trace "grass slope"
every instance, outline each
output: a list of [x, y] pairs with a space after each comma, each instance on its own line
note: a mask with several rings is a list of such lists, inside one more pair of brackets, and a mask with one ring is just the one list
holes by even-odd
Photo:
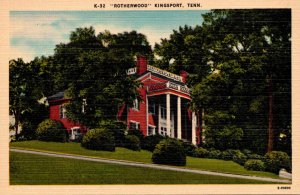
[[171, 171], [159, 170], [147, 168], [143, 168], [109, 164], [79, 160], [51, 157], [29, 154], [10, 152], [10, 184], [14, 185], [17, 184], [29, 185], [42, 184], [117, 184], [245, 184], [258, 184], [269, 183], [271, 182], [266, 182], [234, 178], [186, 173]]
[[[116, 152], [98, 151], [88, 150], [81, 147], [79, 143], [62, 143], [52, 142], [30, 141], [23, 141], [21, 142], [13, 142], [9, 145], [12, 147], [16, 147], [30, 149], [48, 151], [80, 155], [97, 157], [113, 159], [133, 161], [147, 163], [152, 163], [151, 160], [152, 153], [148, 151], [143, 150], [139, 152], [130, 150], [123, 148], [116, 148]], [[207, 159], [199, 158], [187, 157], [187, 163], [186, 168], [190, 168], [204, 170], [219, 172], [228, 173], [247, 175], [261, 176], [264, 177], [279, 178], [278, 175], [271, 173], [267, 172], [251, 171], [244, 169], [244, 167], [232, 161], [227, 161], [215, 159]]]

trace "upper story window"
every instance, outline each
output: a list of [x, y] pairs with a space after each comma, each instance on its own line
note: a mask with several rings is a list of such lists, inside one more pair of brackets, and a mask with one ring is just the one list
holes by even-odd
[[59, 109], [59, 113], [60, 119], [66, 118], [66, 109], [64, 105], [60, 105]]
[[135, 99], [133, 103], [133, 107], [132, 108], [136, 110], [140, 110], [140, 107], [138, 99]]

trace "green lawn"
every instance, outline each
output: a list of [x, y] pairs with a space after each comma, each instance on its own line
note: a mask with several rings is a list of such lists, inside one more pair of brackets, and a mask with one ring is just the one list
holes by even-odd
[[145, 168], [127, 166], [110, 164], [63, 158], [43, 156], [39, 155], [10, 152], [10, 184], [14, 185], [16, 184], [31, 185], [38, 184], [42, 185], [49, 184], [246, 184], [265, 184], [271, 182], [266, 182], [251, 180], [205, 175], [186, 173]]
[[[13, 142], [9, 145], [12, 147], [16, 147], [30, 149], [63, 153], [73, 154], [80, 155], [114, 159], [132, 161], [147, 163], [152, 163], [151, 160], [152, 153], [147, 151], [143, 150], [139, 152], [130, 150], [123, 148], [116, 148], [116, 152], [97, 151], [89, 150], [82, 148], [79, 143], [60, 143], [52, 142], [30, 141], [24, 141], [20, 142]], [[205, 159], [199, 158], [187, 157], [187, 163], [186, 167], [189, 168], [219, 172], [228, 173], [247, 175], [261, 176], [264, 177], [279, 178], [278, 175], [271, 173], [267, 172], [249, 171], [242, 166], [232, 161], [228, 161], [213, 159]]]

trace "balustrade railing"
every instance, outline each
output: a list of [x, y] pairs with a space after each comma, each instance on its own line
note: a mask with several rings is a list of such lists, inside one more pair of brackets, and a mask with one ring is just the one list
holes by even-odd
[[148, 91], [150, 92], [154, 91], [158, 91], [167, 89], [171, 89], [182, 92], [188, 94], [190, 93], [190, 89], [188, 87], [179, 85], [175, 83], [169, 82], [165, 82], [167, 83], [161, 83], [148, 86]]

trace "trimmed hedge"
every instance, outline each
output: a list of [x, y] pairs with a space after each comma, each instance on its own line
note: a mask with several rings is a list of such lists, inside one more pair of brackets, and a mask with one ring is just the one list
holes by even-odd
[[247, 160], [247, 156], [240, 151], [238, 150], [236, 150], [236, 152], [233, 156], [232, 160], [237, 163], [243, 166]]
[[244, 168], [248, 170], [259, 171], [264, 171], [266, 167], [265, 166], [264, 162], [260, 160], [254, 159], [249, 159], [251, 160], [247, 160], [244, 165]]
[[48, 119], [46, 119], [38, 125], [38, 127], [36, 131], [36, 136], [37, 140], [46, 141], [62, 142], [66, 142], [67, 140], [67, 132], [62, 123], [61, 122]]
[[197, 148], [196, 146], [189, 142], [185, 141], [183, 141], [182, 144], [186, 153], [187, 156], [194, 156], [195, 149]]
[[155, 148], [156, 145], [161, 141], [165, 139], [167, 139], [163, 136], [158, 134], [154, 135], [153, 135], [145, 137], [145, 138], [141, 143], [141, 145], [142, 149], [147, 150], [153, 152]]
[[133, 135], [137, 137], [139, 137], [137, 138], [141, 141], [139, 142], [143, 142], [145, 138], [145, 137], [141, 131], [137, 129], [129, 129], [127, 133], [127, 135]]
[[125, 131], [127, 127], [127, 125], [122, 122], [113, 120], [105, 120], [100, 122], [100, 128], [106, 129], [112, 132], [114, 137], [115, 145], [118, 147], [122, 147], [124, 143], [123, 143], [125, 139]]
[[265, 154], [264, 159], [266, 167], [266, 170], [274, 173], [278, 174], [280, 169], [283, 168], [284, 168], [289, 171], [291, 170], [291, 162], [290, 158], [287, 153], [279, 151], [273, 151], [269, 153], [267, 153]]
[[211, 149], [213, 150], [209, 150], [208, 158], [217, 159], [223, 159], [221, 158], [222, 156], [222, 152], [219, 150]]
[[207, 149], [200, 147], [198, 149], [197, 147], [194, 151], [193, 155], [194, 157], [203, 158], [208, 158], [209, 156], [209, 151]]
[[140, 145], [140, 141], [138, 137], [134, 135], [127, 135], [126, 134], [125, 139], [124, 147], [135, 151], [140, 151], [141, 149]]
[[81, 141], [81, 146], [88, 149], [97, 150], [111, 151], [115, 151], [115, 144], [114, 137], [112, 132], [106, 129], [102, 128], [95, 128], [97, 129], [92, 129], [87, 132], [83, 138], [82, 143]]
[[170, 165], [185, 166], [186, 164], [186, 154], [183, 147], [181, 142], [175, 139], [169, 138], [164, 140], [163, 140], [158, 144], [156, 146], [154, 152], [153, 150], [152, 158], [152, 162], [156, 164], [163, 164]]

